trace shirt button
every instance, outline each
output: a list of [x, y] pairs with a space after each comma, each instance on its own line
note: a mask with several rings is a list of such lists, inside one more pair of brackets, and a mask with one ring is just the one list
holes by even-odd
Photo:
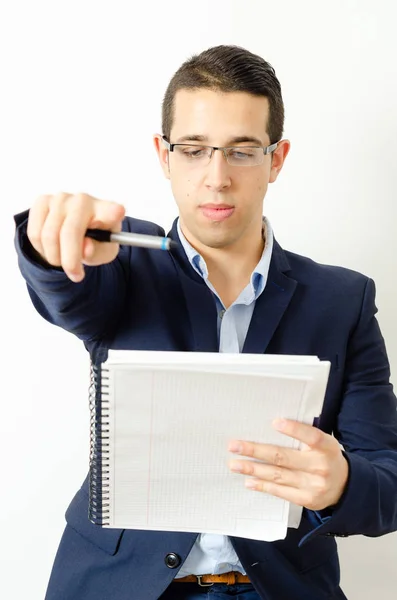
[[181, 559], [180, 556], [175, 553], [170, 553], [166, 555], [164, 560], [167, 567], [171, 569], [177, 568], [181, 563]]

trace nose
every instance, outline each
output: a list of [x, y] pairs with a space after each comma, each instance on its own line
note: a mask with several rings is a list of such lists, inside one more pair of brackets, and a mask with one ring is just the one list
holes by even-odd
[[209, 165], [207, 166], [205, 183], [207, 188], [213, 191], [221, 191], [227, 188], [231, 185], [230, 171], [229, 166], [222, 150], [214, 150]]

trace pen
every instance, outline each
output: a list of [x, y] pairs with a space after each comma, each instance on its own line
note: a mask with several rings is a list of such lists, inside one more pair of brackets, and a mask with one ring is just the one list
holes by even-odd
[[131, 233], [122, 231], [117, 233], [105, 230], [97, 229], [87, 229], [85, 236], [100, 242], [115, 242], [124, 245], [155, 249], [166, 250], [177, 246], [177, 243], [167, 237], [155, 236], [144, 234]]

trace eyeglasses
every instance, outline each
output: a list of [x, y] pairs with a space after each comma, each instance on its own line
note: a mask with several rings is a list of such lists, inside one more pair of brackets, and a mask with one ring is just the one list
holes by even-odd
[[264, 160], [264, 156], [273, 152], [279, 146], [277, 142], [266, 147], [256, 146], [217, 147], [203, 145], [185, 144], [172, 144], [162, 137], [164, 144], [169, 151], [174, 153], [176, 159], [185, 166], [208, 166], [215, 150], [221, 151], [229, 165], [246, 167], [255, 166], [262, 164]]

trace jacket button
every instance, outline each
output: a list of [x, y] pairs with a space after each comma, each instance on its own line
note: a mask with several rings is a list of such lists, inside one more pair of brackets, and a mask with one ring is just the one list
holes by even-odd
[[175, 553], [170, 553], [165, 556], [165, 563], [168, 568], [172, 569], [176, 568], [181, 564], [181, 560], [180, 556]]

